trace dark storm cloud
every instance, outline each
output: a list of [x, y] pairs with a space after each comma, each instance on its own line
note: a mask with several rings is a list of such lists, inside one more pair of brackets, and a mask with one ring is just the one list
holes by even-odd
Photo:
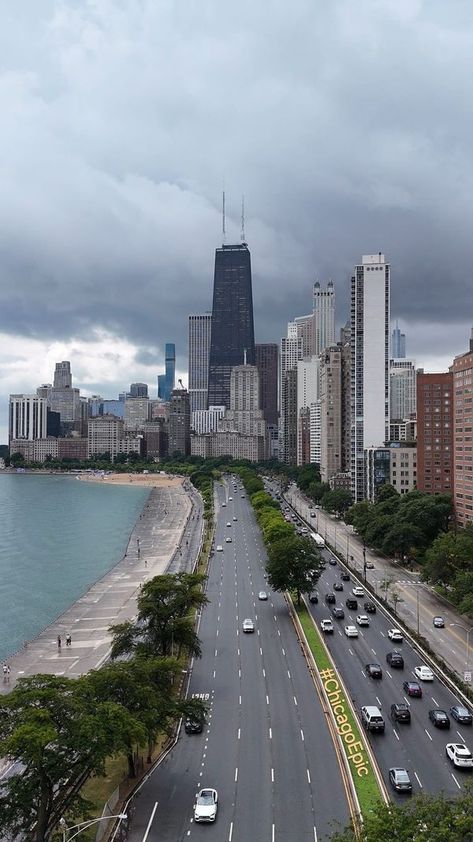
[[[436, 322], [463, 325], [471, 311], [471, 219], [473, 126], [470, 111], [473, 83], [471, 42], [473, 19], [470, 4], [456, 0], [447, 4], [429, 0], [335, 0], [321, 5], [305, 0], [259, 4], [246, 0], [230, 7], [215, 0], [180, 4], [165, 0], [101, 0], [78, 3], [71, 0], [25, 0], [2, 9], [0, 95], [2, 130], [0, 137], [0, 331], [47, 340], [92, 337], [99, 327], [137, 345], [137, 361], [149, 364], [160, 359], [165, 341], [176, 341], [182, 364], [186, 349], [186, 316], [211, 308], [213, 250], [220, 240], [220, 192], [227, 185], [230, 239], [239, 237], [239, 195], [246, 192], [246, 232], [252, 253], [256, 328], [259, 339], [278, 339], [287, 320], [310, 309], [311, 284], [315, 278], [336, 280], [340, 322], [348, 313], [347, 281], [362, 253], [383, 250], [392, 264], [392, 312], [414, 326]], [[458, 338], [450, 332], [452, 354]]]

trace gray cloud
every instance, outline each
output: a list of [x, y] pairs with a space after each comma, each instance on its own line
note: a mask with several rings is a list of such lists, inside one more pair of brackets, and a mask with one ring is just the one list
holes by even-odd
[[[214, 247], [220, 243], [220, 192], [225, 181], [228, 196], [230, 236], [239, 238], [239, 193], [246, 193], [248, 239], [252, 253], [257, 338], [278, 340], [288, 319], [309, 309], [312, 280], [335, 278], [340, 322], [348, 312], [348, 277], [362, 253], [383, 250], [393, 264], [392, 311], [428, 342], [430, 322], [463, 328], [471, 308], [472, 119], [469, 112], [473, 83], [471, 43], [473, 23], [470, 5], [460, 0], [358, 0], [337, 0], [324, 4], [293, 0], [290, 9], [280, 0], [259, 4], [244, 0], [236, 6], [205, 0], [197, 5], [139, 0], [76, 3], [72, 0], [24, 0], [21, 13], [15, 3], [2, 10], [0, 85], [1, 134], [0, 139], [0, 331], [37, 339], [93, 338], [98, 326], [137, 345], [136, 361], [147, 365], [160, 362], [164, 341], [176, 341], [181, 368], [186, 354], [186, 316], [211, 307]], [[445, 331], [445, 350], [453, 354], [464, 349], [457, 330]], [[124, 384], [135, 376], [124, 372]]]

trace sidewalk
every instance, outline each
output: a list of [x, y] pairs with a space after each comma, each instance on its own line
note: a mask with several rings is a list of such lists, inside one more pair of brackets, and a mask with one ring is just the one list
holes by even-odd
[[[7, 659], [11, 669], [10, 680], [0, 682], [0, 693], [10, 692], [19, 677], [37, 673], [63, 675], [73, 678], [99, 667], [107, 660], [110, 650], [110, 637], [108, 630], [109, 626], [131, 619], [136, 613], [136, 601], [141, 585], [149, 579], [168, 570], [190, 569], [199, 547], [202, 527], [200, 498], [194, 490], [181, 484], [163, 488], [152, 488], [149, 496], [131, 534], [126, 552], [122, 560], [92, 586], [86, 593], [19, 652]], [[66, 646], [66, 636], [69, 632], [72, 638], [70, 646]], [[62, 639], [58, 649], [58, 634]]]

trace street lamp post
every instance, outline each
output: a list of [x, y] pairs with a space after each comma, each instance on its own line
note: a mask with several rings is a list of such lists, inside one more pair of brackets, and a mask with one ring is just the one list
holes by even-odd
[[457, 623], [450, 623], [450, 626], [456, 626], [460, 628], [465, 632], [466, 636], [466, 671], [469, 672], [469, 654], [470, 650], [469, 643], [469, 638], [470, 634], [473, 630], [473, 626], [469, 628], [469, 629], [461, 624]]
[[[59, 823], [62, 829], [63, 842], [69, 842], [80, 834], [84, 830], [96, 823], [103, 821], [108, 821], [112, 819], [127, 819], [127, 814], [125, 813], [115, 815], [105, 816], [85, 821], [75, 825], [68, 827], [64, 818], [60, 817]], [[71, 830], [77, 830], [72, 836], [68, 835]]]
[[363, 574], [364, 580], [366, 583], [366, 545], [365, 538], [363, 538]]
[[346, 560], [348, 564], [349, 558], [349, 539], [350, 535], [348, 531], [346, 537], [347, 537], [346, 556]]

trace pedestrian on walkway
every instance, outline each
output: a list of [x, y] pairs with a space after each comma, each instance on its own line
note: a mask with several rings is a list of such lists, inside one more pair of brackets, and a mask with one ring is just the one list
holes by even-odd
[[71, 634], [69, 633], [67, 633], [66, 638], [66, 646], [70, 646], [71, 644]]
[[3, 664], [3, 675], [4, 681], [5, 683], [7, 679], [8, 667], [5, 661]]
[[62, 641], [61, 642], [61, 637], [59, 634], [57, 637], [57, 646], [59, 651], [61, 649], [61, 645]]

